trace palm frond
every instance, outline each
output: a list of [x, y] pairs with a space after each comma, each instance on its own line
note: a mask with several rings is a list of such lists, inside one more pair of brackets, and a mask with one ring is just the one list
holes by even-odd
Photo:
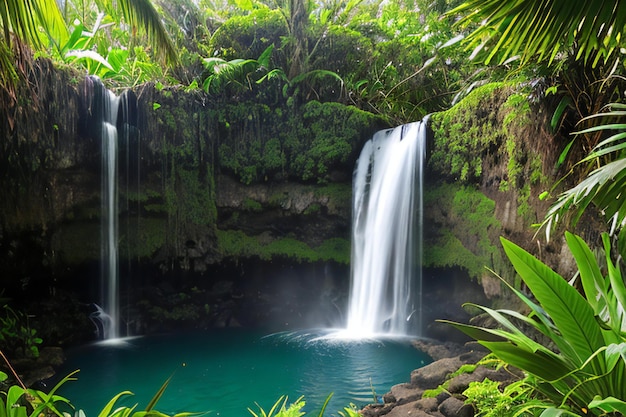
[[546, 236], [549, 240], [551, 232], [560, 221], [572, 210], [571, 224], [575, 225], [585, 211], [593, 202], [603, 214], [606, 221], [612, 223], [612, 231], [621, 229], [626, 219], [626, 196], [623, 192], [626, 186], [626, 122], [610, 123], [611, 120], [623, 118], [625, 114], [626, 106], [618, 103], [607, 105], [607, 110], [583, 119], [583, 121], [601, 118], [602, 124], [582, 130], [576, 134], [581, 134], [598, 132], [610, 134], [607, 138], [599, 142], [588, 156], [580, 161], [579, 164], [598, 164], [599, 166], [584, 179], [575, 186], [563, 192], [549, 210], [542, 224], [546, 229]]
[[493, 62], [500, 64], [518, 55], [523, 64], [538, 59], [552, 63], [557, 56], [573, 47], [576, 59], [583, 59], [587, 62], [591, 61], [594, 66], [601, 60], [605, 62], [619, 50], [620, 43], [623, 39], [626, 20], [626, 2], [553, 0], [469, 0], [448, 13], [452, 15], [465, 14], [458, 24], [462, 25], [479, 24], [466, 38], [468, 48], [474, 50], [486, 64]]
[[118, 0], [118, 4], [126, 21], [133, 27], [142, 27], [145, 29], [148, 39], [154, 48], [158, 56], [165, 59], [170, 63], [175, 63], [178, 59], [178, 55], [174, 45], [170, 37], [166, 31], [159, 14], [150, 0]]
[[42, 44], [37, 31], [37, 17], [35, 13], [35, 0], [5, 0], [4, 5], [0, 6], [0, 24], [2, 25], [4, 36], [4, 40], [9, 46], [11, 43], [11, 32], [18, 38], [26, 42], [39, 47]]
[[48, 41], [58, 49], [60, 45], [66, 43], [69, 37], [69, 33], [68, 28], [59, 8], [56, 1], [52, 2], [47, 0], [31, 0], [33, 5], [33, 10], [37, 18], [37, 20], [41, 28], [46, 35]]

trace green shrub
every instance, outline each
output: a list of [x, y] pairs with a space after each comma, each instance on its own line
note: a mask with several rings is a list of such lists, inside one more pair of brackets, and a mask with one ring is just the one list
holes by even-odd
[[465, 402], [473, 405], [476, 411], [475, 417], [482, 417], [525, 416], [532, 416], [534, 415], [528, 408], [530, 404], [539, 405], [537, 401], [532, 399], [532, 387], [524, 381], [519, 381], [506, 386], [502, 391], [500, 388], [500, 383], [487, 378], [480, 382], [471, 382], [468, 387], [462, 394], [467, 397]]
[[2, 306], [0, 314], [0, 343], [7, 352], [13, 354], [17, 354], [27, 357], [36, 358], [40, 355], [38, 345], [42, 344], [42, 339], [37, 336], [37, 331], [30, 326], [28, 315], [10, 308], [8, 304]]
[[[277, 48], [281, 45], [282, 38], [288, 35], [288, 29], [284, 18], [280, 11], [267, 8], [259, 8], [246, 15], [230, 17], [213, 35], [209, 45], [212, 55], [227, 60], [242, 58], [256, 58], [272, 44]], [[279, 62], [273, 66], [284, 67], [284, 62]]]

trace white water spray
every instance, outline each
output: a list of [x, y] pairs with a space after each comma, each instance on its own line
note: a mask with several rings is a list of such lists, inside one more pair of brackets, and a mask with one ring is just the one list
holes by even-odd
[[367, 337], [379, 334], [402, 336], [420, 332], [421, 312], [422, 208], [423, 161], [425, 157], [426, 127], [427, 121], [417, 122], [378, 132], [363, 148], [356, 166], [353, 179], [352, 262], [351, 287], [348, 314], [347, 332], [358, 337]]

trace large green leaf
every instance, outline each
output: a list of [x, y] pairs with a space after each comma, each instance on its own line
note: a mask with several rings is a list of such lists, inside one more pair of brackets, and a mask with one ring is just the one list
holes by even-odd
[[580, 365], [604, 344], [601, 329], [595, 318], [593, 310], [583, 297], [559, 275], [521, 248], [508, 240], [501, 238], [502, 244], [507, 255], [517, 272], [541, 305], [552, 319], [564, 339], [570, 343], [576, 356], [571, 358], [576, 364]]
[[626, 415], [626, 402], [617, 398], [610, 396], [603, 398], [599, 395], [598, 395], [590, 402], [589, 407], [591, 409], [599, 409], [607, 413], [616, 412]]
[[479, 341], [480, 344], [484, 346], [492, 352], [500, 359], [507, 363], [541, 378], [547, 381], [558, 381], [573, 370], [561, 357], [546, 349], [541, 351], [530, 352], [515, 345], [509, 342], [501, 342]]
[[608, 303], [607, 296], [607, 290], [604, 277], [601, 272], [595, 257], [583, 239], [566, 231], [565, 235], [568, 246], [576, 262], [578, 267], [582, 285], [588, 302], [593, 309], [596, 315], [599, 315], [601, 311], [605, 309]]
[[526, 322], [533, 322], [532, 326], [551, 340], [556, 346], [565, 358], [575, 357], [576, 355], [574, 349], [569, 342], [565, 340], [543, 308], [535, 303], [520, 291], [515, 288], [506, 281], [502, 280], [516, 296], [530, 308], [531, 312], [530, 316], [522, 320]]
[[568, 362], [561, 356], [523, 335], [509, 333], [503, 330], [485, 328], [443, 320], [439, 322], [447, 323], [468, 335], [490, 350], [500, 359], [546, 380], [553, 381], [558, 380], [575, 370], [576, 366]]

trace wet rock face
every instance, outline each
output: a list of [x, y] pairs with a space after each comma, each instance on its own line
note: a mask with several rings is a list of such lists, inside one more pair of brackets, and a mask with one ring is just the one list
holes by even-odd
[[218, 228], [225, 229], [243, 230], [250, 235], [265, 234], [265, 239], [270, 241], [284, 236], [291, 235], [313, 247], [321, 244], [324, 240], [336, 237], [349, 238], [351, 217], [350, 196], [351, 185], [347, 183], [334, 185], [341, 188], [342, 195], [332, 195], [323, 187], [292, 182], [268, 183], [245, 185], [228, 176], [219, 175], [217, 181], [216, 203], [218, 211]]

